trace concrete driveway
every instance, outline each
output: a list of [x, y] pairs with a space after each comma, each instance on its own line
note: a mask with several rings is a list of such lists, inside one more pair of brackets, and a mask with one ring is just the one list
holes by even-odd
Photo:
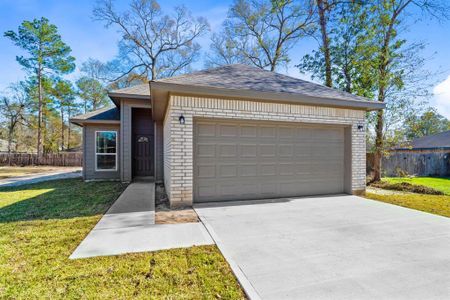
[[450, 299], [450, 219], [354, 196], [337, 196], [302, 198], [291, 200], [206, 204], [197, 206], [196, 211], [222, 251], [243, 285], [252, 298], [273, 299]]

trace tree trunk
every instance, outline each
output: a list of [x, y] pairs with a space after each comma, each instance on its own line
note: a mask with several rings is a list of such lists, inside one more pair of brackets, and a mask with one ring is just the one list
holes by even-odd
[[157, 77], [155, 62], [156, 64], [155, 60], [152, 61], [151, 70], [151, 80], [156, 80], [156, 75]]
[[61, 151], [64, 151], [64, 108], [65, 107], [61, 106]]
[[325, 63], [325, 85], [331, 88], [332, 84], [332, 75], [331, 62], [330, 53], [329, 40], [327, 30], [327, 22], [325, 14], [327, 4], [325, 0], [317, 0], [317, 3], [319, 19], [320, 28], [322, 39], [322, 51], [324, 55]]
[[374, 177], [372, 181], [377, 182], [381, 180], [381, 163], [383, 152], [382, 153], [383, 147], [383, 110], [378, 110], [377, 114], [376, 133], [375, 145], [374, 166]]
[[8, 165], [11, 166], [11, 151], [12, 139], [14, 128], [13, 122], [11, 119], [10, 125], [8, 129], [8, 150], [7, 148], [8, 154]]
[[70, 145], [71, 133], [71, 125], [70, 121], [71, 115], [71, 109], [69, 104], [68, 109], [68, 120], [69, 118], [68, 127], [68, 135], [67, 148], [70, 149]]
[[42, 133], [43, 109], [43, 105], [42, 84], [42, 72], [40, 64], [38, 67], [38, 119], [38, 123], [37, 144], [37, 163], [39, 164], [41, 156], [42, 156]]

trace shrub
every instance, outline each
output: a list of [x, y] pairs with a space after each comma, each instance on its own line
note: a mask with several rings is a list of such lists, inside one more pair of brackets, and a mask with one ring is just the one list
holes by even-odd
[[408, 182], [394, 183], [393, 184], [383, 181], [379, 182], [375, 182], [370, 184], [370, 186], [383, 189], [401, 191], [416, 193], [422, 194], [439, 195], [444, 195], [444, 193], [435, 189], [421, 185], [418, 185], [407, 183]]

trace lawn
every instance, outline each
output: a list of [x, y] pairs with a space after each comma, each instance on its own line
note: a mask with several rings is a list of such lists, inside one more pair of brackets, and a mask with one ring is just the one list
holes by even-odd
[[414, 177], [410, 178], [404, 177], [386, 177], [388, 178], [383, 178], [384, 181], [388, 181], [390, 183], [397, 183], [406, 182], [412, 184], [421, 185], [433, 188], [442, 192], [450, 196], [450, 178], [427, 177]]
[[78, 179], [69, 179], [11, 188], [0, 188], [0, 299], [34, 299], [38, 298], [55, 299], [65, 298], [72, 299], [209, 299], [243, 299], [244, 295], [224, 258], [215, 246], [205, 246], [126, 255], [74, 260], [68, 260], [69, 256], [121, 192], [125, 186], [115, 182], [99, 182], [85, 183]]
[[367, 198], [380, 201], [397, 205], [414, 209], [443, 216], [450, 217], [450, 196], [444, 195], [445, 196], [432, 195], [418, 194], [414, 194], [410, 193], [406, 194], [397, 193], [388, 195], [372, 193], [369, 192], [365, 194]]
[[0, 179], [4, 179], [13, 177], [30, 175], [38, 173], [48, 172], [52, 171], [56, 171], [60, 168], [56, 167], [50, 166], [29, 166], [27, 167], [0, 167]]

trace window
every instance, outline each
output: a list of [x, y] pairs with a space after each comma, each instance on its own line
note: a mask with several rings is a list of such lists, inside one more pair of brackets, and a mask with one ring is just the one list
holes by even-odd
[[96, 159], [96, 171], [113, 171], [117, 170], [117, 131], [96, 131], [96, 155], [95, 153]]

